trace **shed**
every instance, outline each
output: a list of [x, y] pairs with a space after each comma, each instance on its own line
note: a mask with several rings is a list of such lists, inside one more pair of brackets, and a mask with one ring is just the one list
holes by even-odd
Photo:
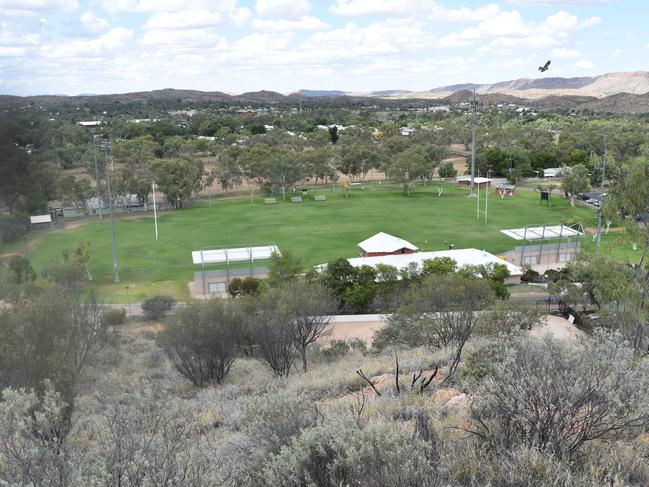
[[[474, 177], [474, 185], [475, 189], [481, 189], [490, 188], [492, 181], [492, 179], [483, 177]], [[471, 180], [471, 176], [462, 176], [455, 179], [459, 188], [470, 188]]]

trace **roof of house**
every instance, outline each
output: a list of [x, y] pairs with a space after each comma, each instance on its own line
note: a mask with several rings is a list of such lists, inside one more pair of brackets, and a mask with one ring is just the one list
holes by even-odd
[[359, 243], [358, 246], [364, 251], [369, 253], [382, 252], [393, 252], [405, 248], [415, 251], [419, 249], [408, 241], [402, 239], [383, 232], [380, 232], [375, 235]]
[[359, 267], [363, 265], [368, 265], [374, 267], [379, 264], [384, 264], [391, 265], [400, 270], [408, 266], [412, 263], [416, 263], [420, 267], [425, 259], [426, 260], [442, 257], [449, 257], [455, 261], [458, 269], [467, 265], [477, 265], [502, 264], [506, 266], [509, 271], [511, 276], [521, 276], [523, 272], [521, 268], [485, 251], [472, 248], [465, 249], [457, 249], [427, 252], [420, 252], [409, 254], [388, 255], [382, 256], [352, 258], [348, 260], [351, 265], [355, 267]]
[[[477, 184], [482, 184], [487, 183], [492, 181], [492, 179], [483, 177], [474, 177], [474, 183]], [[457, 183], [458, 182], [470, 182], [471, 178], [470, 176], [461, 176], [456, 178]]]

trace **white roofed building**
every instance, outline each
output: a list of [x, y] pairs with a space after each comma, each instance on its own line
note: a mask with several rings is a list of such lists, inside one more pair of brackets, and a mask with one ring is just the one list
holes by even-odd
[[[479, 177], [475, 176], [474, 179], [474, 188], [479, 189], [489, 188], [492, 183], [492, 179], [483, 177]], [[456, 182], [460, 188], [469, 188], [471, 181], [471, 176], [461, 176], [456, 178]]]
[[458, 269], [468, 265], [478, 265], [501, 264], [506, 266], [510, 273], [510, 277], [505, 282], [509, 284], [519, 283], [523, 272], [522, 268], [515, 265], [488, 252], [472, 248], [465, 249], [455, 249], [439, 251], [425, 252], [418, 252], [406, 254], [397, 254], [362, 257], [347, 259], [352, 266], [357, 267], [365, 265], [375, 267], [380, 264], [384, 264], [393, 266], [400, 270], [408, 268], [414, 263], [419, 269], [423, 268], [424, 261], [442, 257], [447, 257], [454, 260]]
[[388, 234], [383, 232], [379, 232], [373, 236], [359, 243], [358, 246], [360, 251], [359, 254], [363, 257], [381, 256], [392, 255], [411, 254], [417, 252], [419, 249], [411, 243], [405, 240]]

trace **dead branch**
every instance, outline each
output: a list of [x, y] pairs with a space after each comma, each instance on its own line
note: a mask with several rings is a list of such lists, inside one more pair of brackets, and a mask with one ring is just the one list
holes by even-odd
[[423, 372], [421, 369], [418, 374], [414, 374], [413, 372], [413, 379], [411, 385], [411, 389], [414, 389], [416, 383], [422, 376]]
[[396, 347], [394, 352], [395, 356], [396, 368], [395, 379], [397, 394], [400, 394], [401, 390], [400, 391], [399, 374], [399, 364], [396, 349]]
[[437, 374], [439, 370], [439, 366], [436, 366], [434, 371], [430, 377], [426, 380], [423, 380], [420, 387], [419, 392], [420, 394], [423, 393], [424, 389], [428, 387], [434, 378]]
[[356, 372], [359, 376], [369, 384], [377, 395], [377, 396], [381, 396], [380, 392], [378, 391], [372, 381], [366, 376], [362, 370], [363, 369], [358, 369]]

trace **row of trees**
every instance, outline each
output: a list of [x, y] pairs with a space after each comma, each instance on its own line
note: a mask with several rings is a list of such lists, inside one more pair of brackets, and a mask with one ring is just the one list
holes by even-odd
[[335, 302], [326, 289], [315, 283], [290, 283], [270, 290], [258, 296], [244, 297], [229, 301], [217, 300], [191, 304], [179, 310], [159, 335], [159, 342], [180, 374], [198, 387], [203, 387], [211, 383], [222, 383], [238, 356], [247, 355], [255, 357], [277, 376], [288, 376], [293, 369], [296, 357], [300, 356], [303, 370], [307, 370], [307, 349], [326, 333], [330, 320], [336, 312]]
[[373, 305], [388, 311], [400, 305], [402, 297], [410, 287], [416, 287], [429, 276], [437, 276], [441, 277], [458, 276], [470, 279], [482, 279], [498, 299], [505, 299], [509, 297], [509, 292], [504, 283], [509, 275], [507, 267], [501, 264], [477, 265], [467, 265], [458, 269], [456, 261], [448, 257], [441, 257], [422, 261], [421, 266], [415, 263], [400, 270], [394, 266], [386, 264], [379, 264], [375, 267], [365, 265], [357, 267], [352, 266], [346, 259], [337, 259], [328, 263], [321, 268], [314, 269], [309, 273], [308, 278], [321, 284], [328, 289], [337, 300], [340, 309], [353, 313], [361, 313], [366, 311]]

